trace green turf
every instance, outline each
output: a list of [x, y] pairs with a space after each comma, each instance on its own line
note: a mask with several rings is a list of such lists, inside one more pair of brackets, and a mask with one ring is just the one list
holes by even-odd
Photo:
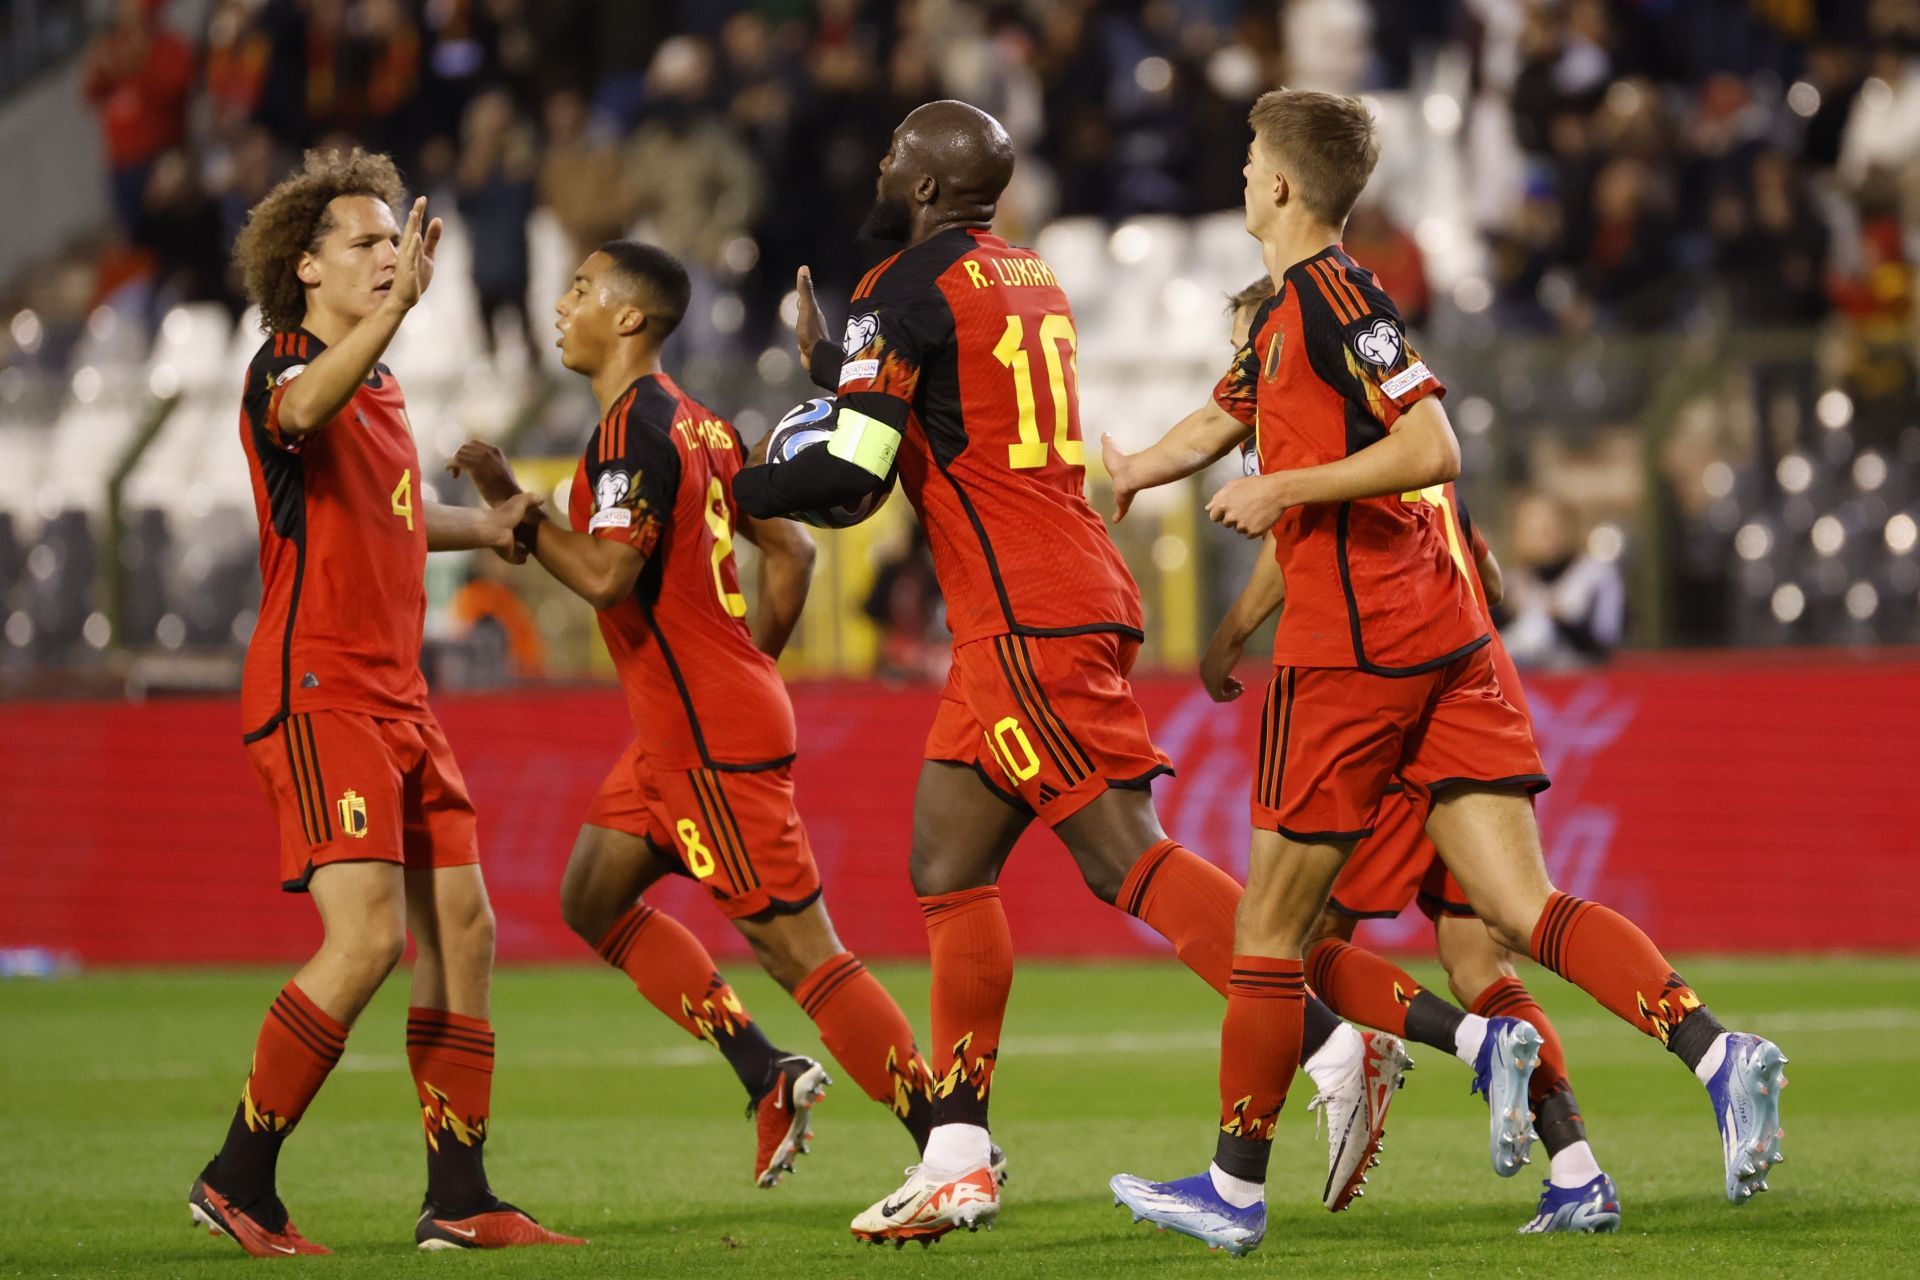
[[[409, 1247], [422, 1176], [419, 1134], [402, 1049], [403, 985], [394, 983], [360, 1022], [344, 1061], [283, 1155], [282, 1188], [303, 1230], [339, 1256], [284, 1265], [336, 1276], [489, 1274], [807, 1277], [1072, 1276], [1195, 1273], [1560, 1275], [1625, 1272], [1711, 1276], [1913, 1273], [1920, 1116], [1907, 1091], [1920, 1040], [1912, 961], [1696, 962], [1685, 970], [1728, 1021], [1773, 1034], [1791, 1055], [1787, 1155], [1771, 1194], [1738, 1211], [1724, 1203], [1715, 1131], [1700, 1089], [1676, 1063], [1547, 974], [1529, 975], [1561, 1029], [1596, 1150], [1624, 1196], [1626, 1228], [1615, 1238], [1515, 1238], [1538, 1190], [1529, 1176], [1502, 1182], [1487, 1169], [1485, 1117], [1459, 1064], [1426, 1049], [1390, 1120], [1385, 1162], [1354, 1211], [1330, 1217], [1315, 1200], [1324, 1158], [1298, 1087], [1281, 1126], [1267, 1245], [1243, 1264], [1129, 1222], [1104, 1191], [1114, 1170], [1174, 1176], [1200, 1169], [1210, 1152], [1217, 999], [1171, 965], [1025, 966], [1017, 977], [995, 1095], [996, 1132], [1014, 1167], [998, 1230], [899, 1253], [854, 1244], [845, 1227], [852, 1214], [896, 1186], [913, 1150], [894, 1122], [843, 1080], [818, 1114], [816, 1153], [776, 1192], [750, 1186], [751, 1135], [731, 1073], [647, 1007], [617, 975], [585, 968], [504, 972], [494, 1014], [501, 1054], [488, 1163], [497, 1189], [555, 1226], [592, 1237], [592, 1248], [433, 1257]], [[225, 1129], [258, 1021], [281, 973], [111, 974], [43, 983], [0, 983], [0, 1275], [232, 1275], [248, 1263], [231, 1244], [188, 1229], [184, 1192]], [[737, 985], [778, 1042], [818, 1052], [810, 1025], [766, 981], [741, 969]], [[923, 1026], [925, 971], [892, 967], [881, 973]]]

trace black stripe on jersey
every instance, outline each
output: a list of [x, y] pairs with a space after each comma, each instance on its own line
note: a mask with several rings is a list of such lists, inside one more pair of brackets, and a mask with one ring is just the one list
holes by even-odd
[[304, 743], [306, 758], [310, 767], [312, 782], [316, 796], [316, 804], [326, 839], [332, 840], [331, 816], [323, 774], [309, 715], [303, 714], [293, 718], [298, 735]]
[[1353, 588], [1349, 560], [1349, 523], [1351, 503], [1342, 503], [1339, 508], [1336, 525], [1336, 546], [1341, 585], [1349, 620], [1351, 639], [1357, 667], [1370, 674], [1392, 678], [1408, 677], [1433, 671], [1477, 650], [1490, 643], [1491, 635], [1486, 633], [1475, 640], [1448, 653], [1415, 665], [1406, 667], [1387, 667], [1372, 662], [1366, 657], [1359, 609]]
[[709, 753], [689, 689], [670, 645], [650, 606], [642, 606], [642, 614], [661, 652], [673, 681], [703, 766], [715, 772], [751, 773], [772, 770], [791, 764], [797, 758], [795, 753], [772, 759], [745, 763], [727, 763], [714, 760]]
[[718, 807], [718, 815], [726, 827], [726, 838], [730, 841], [737, 859], [744, 870], [750, 883], [747, 887], [761, 888], [761, 882], [753, 863], [750, 851], [719, 776], [710, 772], [708, 780]]
[[996, 642], [1002, 653], [1002, 664], [1017, 697], [1043, 736], [1052, 744], [1050, 752], [1061, 766], [1070, 787], [1092, 774], [1092, 764], [1062, 720], [1054, 712], [1033, 668], [1023, 640], [1017, 636], [1000, 637]]
[[259, 726], [243, 735], [243, 742], [252, 743], [268, 736], [288, 717], [291, 685], [291, 649], [307, 558], [306, 515], [303, 462], [300, 456], [274, 446], [267, 434], [265, 424], [249, 415], [251, 446], [268, 498], [272, 531], [293, 545], [295, 552], [295, 568], [288, 601], [281, 656], [281, 692], [277, 711]]
[[291, 716], [284, 724], [297, 765], [296, 777], [315, 831], [313, 843], [320, 843], [331, 838], [330, 822], [325, 811], [326, 803], [324, 790], [317, 781], [317, 769], [310, 739], [304, 731], [303, 716]]
[[1040, 745], [1071, 787], [1088, 776], [1054, 727], [1038, 708], [1010, 651], [1016, 640], [1012, 637], [995, 637], [996, 654], [1009, 688], [1028, 721], [1040, 739]]
[[1284, 668], [1270, 686], [1268, 702], [1263, 711], [1261, 731], [1261, 758], [1258, 763], [1260, 782], [1260, 802], [1264, 807], [1277, 810], [1280, 806], [1285, 765], [1290, 745], [1291, 712], [1297, 684], [1297, 669]]
[[704, 819], [706, 834], [712, 845], [712, 850], [722, 861], [734, 890], [743, 893], [757, 885], [757, 880], [751, 878], [751, 871], [733, 840], [716, 803], [716, 796], [719, 791], [717, 780], [708, 772], [695, 770], [688, 774]]
[[308, 792], [305, 786], [291, 733], [282, 736], [288, 759], [289, 774], [295, 793], [305, 837], [309, 845], [317, 845], [320, 841], [309, 808]]

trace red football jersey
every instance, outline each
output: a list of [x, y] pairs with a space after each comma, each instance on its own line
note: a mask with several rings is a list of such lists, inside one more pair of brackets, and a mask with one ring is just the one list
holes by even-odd
[[1143, 636], [1138, 589], [1101, 521], [1085, 499], [1085, 452], [1078, 415], [1076, 331], [1066, 296], [1044, 260], [985, 231], [955, 229], [897, 254], [867, 274], [852, 297], [838, 390], [843, 399], [870, 392], [895, 397], [910, 408], [898, 455], [899, 479], [926, 529], [955, 644], [1006, 633], [1041, 635], [1113, 631]]
[[[1379, 674], [1404, 675], [1444, 664], [1486, 642], [1488, 629], [1463, 565], [1450, 548], [1443, 487], [1392, 496], [1291, 508], [1274, 525], [1277, 556], [1286, 576], [1288, 599], [1275, 635], [1275, 663], [1294, 666], [1355, 667]], [[1335, 462], [1381, 439], [1403, 411], [1425, 396], [1444, 394], [1444, 387], [1406, 341], [1394, 303], [1335, 245], [1288, 269], [1281, 289], [1258, 311], [1248, 340], [1213, 393], [1220, 408], [1254, 427], [1262, 474]]]
[[386, 365], [379, 365], [330, 423], [302, 438], [281, 436], [277, 412], [286, 388], [325, 347], [320, 340], [304, 330], [272, 334], [247, 368], [239, 435], [247, 453], [258, 520], [263, 597], [242, 673], [242, 710], [249, 741], [269, 734], [288, 714], [326, 709], [351, 710], [389, 718], [428, 720], [427, 687], [419, 665], [425, 609], [426, 529], [419, 503], [419, 464], [400, 386]]
[[733, 549], [738, 524], [731, 497], [731, 479], [744, 463], [745, 450], [733, 426], [687, 395], [664, 373], [640, 378], [612, 407], [592, 433], [569, 494], [569, 518], [575, 530], [633, 545], [648, 557], [632, 594], [597, 617], [625, 694], [642, 751], [650, 762], [667, 769], [772, 767], [794, 758], [796, 736], [792, 707], [773, 660], [752, 645]]
[[1493, 621], [1492, 610], [1479, 567], [1488, 550], [1487, 544], [1452, 482], [1444, 486], [1443, 510], [1449, 517], [1450, 550], [1457, 545], [1463, 553], [1466, 570], [1488, 635], [1491, 656], [1501, 691], [1512, 705], [1530, 719], [1530, 709], [1519, 674]]

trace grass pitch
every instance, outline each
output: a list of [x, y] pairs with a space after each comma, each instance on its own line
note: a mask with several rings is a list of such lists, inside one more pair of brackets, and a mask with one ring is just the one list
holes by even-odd
[[[704, 1275], [780, 1280], [816, 1277], [1233, 1275], [1913, 1275], [1920, 1118], [1907, 1087], [1920, 1044], [1914, 961], [1822, 960], [1684, 964], [1727, 1022], [1773, 1035], [1790, 1054], [1786, 1154], [1771, 1194], [1738, 1211], [1724, 1202], [1715, 1128], [1701, 1090], [1679, 1065], [1548, 973], [1525, 973], [1560, 1028], [1596, 1152], [1621, 1189], [1626, 1217], [1619, 1236], [1520, 1238], [1546, 1159], [1510, 1181], [1489, 1172], [1485, 1118], [1462, 1065], [1415, 1045], [1418, 1066], [1391, 1114], [1385, 1157], [1363, 1202], [1335, 1217], [1316, 1202], [1326, 1153], [1304, 1111], [1311, 1089], [1303, 1078], [1281, 1122], [1266, 1246], [1243, 1263], [1129, 1222], [1104, 1189], [1115, 1170], [1176, 1177], [1203, 1167], [1210, 1153], [1219, 1001], [1174, 964], [1024, 965], [1017, 977], [995, 1093], [996, 1132], [1013, 1164], [999, 1229], [902, 1252], [857, 1245], [846, 1232], [850, 1216], [896, 1186], [914, 1151], [895, 1123], [843, 1079], [817, 1114], [815, 1154], [777, 1191], [750, 1185], [752, 1137], [737, 1084], [714, 1053], [682, 1036], [612, 972], [587, 968], [514, 970], [499, 975], [494, 1016], [501, 1050], [488, 1159], [496, 1190], [558, 1228], [591, 1237], [591, 1249], [424, 1256], [410, 1246], [424, 1163], [403, 1048], [404, 984], [392, 983], [357, 1026], [346, 1057], [282, 1156], [282, 1190], [303, 1230], [339, 1256], [274, 1265], [336, 1277]], [[260, 1016], [285, 974], [265, 971], [108, 974], [53, 982], [0, 984], [0, 1275], [227, 1277], [254, 1266], [230, 1243], [187, 1228], [186, 1189], [225, 1131]], [[769, 982], [735, 962], [736, 985], [779, 1044], [820, 1054], [810, 1023]], [[925, 969], [883, 966], [880, 974], [924, 1029]]]

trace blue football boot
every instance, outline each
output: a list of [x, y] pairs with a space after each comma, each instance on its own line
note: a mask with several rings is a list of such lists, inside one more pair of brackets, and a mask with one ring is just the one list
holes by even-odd
[[1116, 1204], [1130, 1209], [1135, 1221], [1150, 1221], [1163, 1230], [1173, 1230], [1236, 1256], [1243, 1256], [1263, 1242], [1266, 1224], [1266, 1205], [1262, 1202], [1246, 1208], [1235, 1208], [1218, 1195], [1207, 1170], [1196, 1175], [1168, 1183], [1153, 1182], [1128, 1174], [1115, 1175], [1109, 1182]]
[[1538, 1064], [1543, 1041], [1540, 1032], [1527, 1021], [1509, 1017], [1489, 1018], [1488, 1027], [1477, 1057], [1471, 1091], [1487, 1098], [1490, 1118], [1490, 1155], [1494, 1170], [1500, 1177], [1511, 1177], [1529, 1161], [1533, 1134], [1528, 1104], [1528, 1084], [1533, 1070]]
[[1546, 1181], [1534, 1218], [1518, 1229], [1521, 1234], [1561, 1232], [1610, 1233], [1618, 1230], [1622, 1217], [1619, 1196], [1609, 1177], [1602, 1172], [1578, 1188], [1559, 1188]]
[[1788, 1060], [1777, 1045], [1754, 1034], [1736, 1032], [1727, 1035], [1724, 1059], [1706, 1085], [1721, 1135], [1725, 1165], [1725, 1191], [1730, 1202], [1739, 1205], [1767, 1188], [1766, 1178], [1770, 1170], [1783, 1160], [1780, 1143], [1785, 1133], [1780, 1124], [1780, 1095], [1787, 1083], [1783, 1068]]

